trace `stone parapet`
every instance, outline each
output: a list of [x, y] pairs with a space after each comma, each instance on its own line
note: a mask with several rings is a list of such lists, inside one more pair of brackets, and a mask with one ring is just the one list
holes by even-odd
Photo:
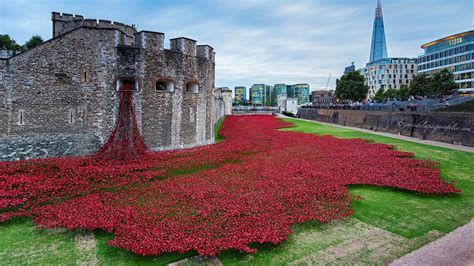
[[419, 138], [420, 139], [437, 141], [474, 147], [474, 113], [442, 112], [396, 112], [374, 111], [350, 110], [323, 109], [303, 108], [299, 108], [297, 116], [300, 118], [341, 125], [366, 129]]

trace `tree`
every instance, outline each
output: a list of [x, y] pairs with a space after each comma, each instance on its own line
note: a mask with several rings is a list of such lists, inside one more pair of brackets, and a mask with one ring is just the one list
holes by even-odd
[[407, 101], [409, 99], [410, 93], [410, 87], [408, 85], [404, 84], [402, 85], [401, 85], [399, 90], [398, 91], [398, 98], [402, 101]]
[[20, 50], [21, 48], [21, 46], [17, 44], [15, 40], [11, 38], [8, 34], [0, 34], [0, 49], [3, 50], [15, 50], [13, 51]]
[[442, 94], [451, 94], [453, 90], [457, 89], [458, 87], [456, 83], [454, 81], [454, 77], [452, 73], [452, 72], [445, 68], [440, 71], [435, 73], [431, 78], [431, 83], [430, 81], [431, 89], [431, 94], [436, 95], [441, 93]]
[[272, 101], [269, 99], [266, 100], [264, 105], [267, 106], [272, 106]]
[[384, 94], [384, 98], [387, 99], [394, 99], [399, 98], [398, 95], [399, 97], [399, 92], [398, 90], [393, 88], [389, 88]]
[[410, 84], [410, 86], [409, 95], [414, 96], [425, 96], [429, 94], [430, 92], [431, 83], [431, 79], [428, 74], [423, 73], [415, 76], [414, 77]]
[[23, 46], [24, 50], [30, 49], [35, 47], [42, 43], [43, 43], [43, 41], [42, 37], [38, 35], [33, 35]]
[[385, 98], [385, 90], [383, 87], [381, 88], [375, 93], [374, 100], [378, 102], [382, 102]]
[[347, 100], [360, 101], [364, 100], [367, 96], [369, 90], [368, 86], [364, 85], [364, 77], [357, 71], [352, 71], [343, 75], [341, 78], [336, 80], [336, 91], [335, 93], [337, 97], [343, 100]]

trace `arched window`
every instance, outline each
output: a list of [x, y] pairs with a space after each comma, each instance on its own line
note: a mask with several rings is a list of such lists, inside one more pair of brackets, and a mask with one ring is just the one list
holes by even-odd
[[188, 83], [187, 81], [186, 88], [186, 92], [193, 93], [198, 93], [199, 91], [199, 86], [197, 82], [193, 81], [189, 81]]
[[173, 92], [174, 90], [174, 82], [170, 80], [157, 80], [155, 84], [155, 89], [156, 91], [167, 92]]

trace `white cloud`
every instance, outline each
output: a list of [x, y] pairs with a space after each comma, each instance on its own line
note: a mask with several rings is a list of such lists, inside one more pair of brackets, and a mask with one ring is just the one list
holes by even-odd
[[[38, 33], [47, 38], [51, 36], [50, 11], [57, 11], [84, 15], [86, 17], [102, 18], [136, 25], [141, 29], [164, 32], [167, 38], [185, 36], [213, 46], [216, 52], [216, 85], [232, 87], [236, 85], [250, 86], [254, 83], [288, 83], [307, 82], [314, 88], [325, 87], [328, 75], [332, 74], [331, 87], [347, 65], [354, 60], [357, 66], [363, 66], [368, 59], [375, 4], [375, 1], [356, 0], [352, 1], [334, 0], [296, 0], [292, 1], [280, 0], [231, 0], [175, 1], [139, 1], [135, 2], [114, 0], [96, 2], [87, 0], [79, 2], [61, 1], [18, 1], [0, 0], [2, 4], [0, 12], [0, 24], [1, 32], [9, 33], [21, 43], [33, 34]], [[422, 52], [419, 46], [425, 42], [454, 33], [472, 28], [472, 4], [466, 0], [453, 1], [447, 0], [384, 0], [383, 8], [389, 56], [416, 56]]]

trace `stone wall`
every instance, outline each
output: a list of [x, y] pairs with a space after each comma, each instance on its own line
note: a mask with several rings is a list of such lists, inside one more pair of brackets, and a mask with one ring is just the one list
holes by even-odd
[[232, 92], [227, 90], [224, 90], [220, 88], [218, 88], [213, 91], [213, 95], [212, 106], [213, 114], [211, 118], [212, 119], [212, 123], [215, 127], [219, 121], [225, 117], [227, 115], [231, 115], [232, 113]]
[[[99, 148], [101, 143], [109, 134], [113, 124], [112, 117], [106, 110], [111, 110], [113, 105], [112, 99], [114, 92], [108, 85], [113, 83], [116, 69], [115, 46], [117, 45], [114, 41], [116, 32], [112, 30], [94, 30], [81, 28], [51, 40], [41, 45], [3, 61], [2, 94], [2, 100], [4, 108], [0, 122], [4, 131], [0, 140], [3, 146], [9, 146], [0, 153], [0, 160], [9, 160], [25, 158], [24, 151], [33, 150], [42, 152], [33, 152], [30, 158], [74, 154], [83, 155], [85, 150], [91, 150], [90, 145], [83, 148], [73, 143], [73, 136], [80, 134], [82, 138], [94, 140], [89, 142], [95, 144], [95, 149]], [[57, 148], [58, 143], [64, 143], [69, 147]], [[16, 154], [10, 150], [18, 150]], [[84, 142], [78, 139], [76, 143]], [[75, 152], [73, 147], [78, 148]]]
[[73, 156], [82, 156], [90, 154], [96, 151], [101, 144], [101, 140], [89, 134], [59, 134], [57, 135], [43, 134], [33, 136], [15, 137], [7, 139], [0, 139], [0, 161], [21, 160], [39, 158]]
[[[54, 29], [57, 33], [67, 25], [67, 31], [30, 50], [0, 61], [0, 160], [4, 161], [20, 159], [70, 155], [83, 155], [93, 153], [106, 141], [113, 127], [118, 106], [117, 89], [121, 82], [130, 81], [135, 83], [134, 102], [138, 126], [148, 147], [155, 150], [178, 148], [204, 144], [213, 142], [213, 113], [217, 111], [212, 108], [215, 66], [213, 48], [207, 45], [196, 45], [196, 41], [185, 38], [172, 39], [172, 49], [164, 49], [164, 34], [150, 31], [126, 32], [128, 37], [132, 36], [132, 41], [124, 38], [120, 23], [112, 23], [119, 27], [89, 27], [77, 22], [78, 28], [69, 28], [72, 24], [64, 20], [72, 18], [68, 15], [53, 13], [53, 21], [57, 20]], [[156, 82], [164, 80], [175, 85], [172, 91], [157, 90]]]
[[428, 112], [424, 113], [420, 112], [395, 112], [373, 111], [347, 110], [300, 108], [298, 111], [298, 117], [318, 121], [337, 124], [345, 126], [357, 127], [371, 130], [403, 135], [423, 139], [463, 145], [474, 147], [474, 114], [470, 113]]

